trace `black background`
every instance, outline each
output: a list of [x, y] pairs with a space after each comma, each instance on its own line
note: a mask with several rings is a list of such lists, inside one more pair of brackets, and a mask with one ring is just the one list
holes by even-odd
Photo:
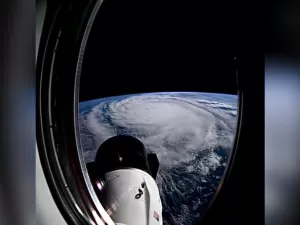
[[226, 12], [227, 16], [223, 18], [220, 14], [222, 10], [194, 1], [142, 1], [134, 0], [130, 1], [110, 0], [103, 3], [94, 22], [88, 41], [84, 57], [80, 89], [80, 102], [101, 97], [118, 95], [130, 93], [161, 91], [198, 91], [237, 94], [235, 70], [233, 59], [236, 54], [237, 39], [233, 24], [236, 15]]

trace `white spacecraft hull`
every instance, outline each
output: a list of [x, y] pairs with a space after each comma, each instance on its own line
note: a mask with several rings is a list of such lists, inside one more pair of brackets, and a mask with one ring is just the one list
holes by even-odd
[[152, 176], [141, 170], [133, 168], [121, 169], [112, 171], [105, 174], [103, 181], [97, 183], [98, 189], [102, 189], [102, 191], [105, 196], [106, 210], [116, 224], [123, 225], [163, 225], [162, 216], [162, 206], [158, 188], [156, 183]]

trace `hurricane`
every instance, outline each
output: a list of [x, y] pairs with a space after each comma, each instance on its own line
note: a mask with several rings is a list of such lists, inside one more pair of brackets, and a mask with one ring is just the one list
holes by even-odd
[[160, 162], [160, 166], [156, 181], [159, 189], [162, 202], [164, 225], [190, 225], [197, 221], [209, 205], [224, 174], [232, 149], [236, 131], [237, 119], [237, 96], [220, 94], [175, 92], [171, 93], [148, 93], [105, 98], [79, 103], [79, 115], [81, 147], [86, 163], [94, 160], [98, 148], [103, 141], [115, 135], [131, 135], [142, 141], [149, 153], [156, 153]]

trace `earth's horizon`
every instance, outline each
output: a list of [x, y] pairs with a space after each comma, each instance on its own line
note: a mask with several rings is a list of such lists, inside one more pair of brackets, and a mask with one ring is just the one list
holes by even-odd
[[163, 207], [163, 215], [164, 225], [191, 225], [202, 215], [210, 202], [223, 176], [232, 148], [235, 135], [237, 119], [237, 95], [218, 94], [212, 93], [178, 92], [161, 92], [159, 93], [148, 93], [110, 97], [79, 103], [79, 113], [81, 145], [86, 163], [94, 160], [96, 152], [101, 143], [110, 137], [121, 134], [134, 136], [143, 142], [147, 151], [156, 153], [159, 159], [160, 167], [157, 179], [157, 184], [159, 188]]

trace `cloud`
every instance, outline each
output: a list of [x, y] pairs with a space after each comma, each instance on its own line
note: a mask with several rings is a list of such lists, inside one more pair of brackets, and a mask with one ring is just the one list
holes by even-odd
[[[84, 134], [82, 139], [93, 138], [94, 140], [93, 144], [86, 143], [83, 147], [85, 152], [90, 151], [96, 151], [100, 144], [109, 137], [116, 135], [122, 130], [140, 139], [149, 151], [157, 153], [161, 162], [165, 165], [172, 165], [178, 163], [186, 162], [192, 159], [192, 153], [200, 151], [204, 149], [220, 146], [226, 149], [231, 149], [236, 120], [236, 118], [231, 115], [235, 107], [218, 102], [185, 97], [180, 97], [167, 94], [162, 95], [150, 94], [146, 95], [134, 96], [118, 101], [105, 101], [97, 105], [86, 115], [86, 119], [80, 120], [93, 136]], [[225, 106], [229, 111], [224, 110]], [[89, 153], [90, 158], [92, 153]]]

